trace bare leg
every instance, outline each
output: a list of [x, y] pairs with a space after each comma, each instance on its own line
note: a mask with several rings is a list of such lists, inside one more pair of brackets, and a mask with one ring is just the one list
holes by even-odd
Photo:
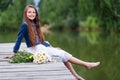
[[86, 62], [78, 59], [74, 57], [73, 57], [69, 59], [69, 62], [79, 65], [86, 67], [88, 69], [92, 69], [90, 68], [96, 67], [101, 63], [99, 62]]
[[73, 75], [74, 76], [75, 76], [77, 80], [84, 80], [82, 77], [77, 74], [72, 65], [70, 62], [64, 62], [65, 65], [70, 71]]

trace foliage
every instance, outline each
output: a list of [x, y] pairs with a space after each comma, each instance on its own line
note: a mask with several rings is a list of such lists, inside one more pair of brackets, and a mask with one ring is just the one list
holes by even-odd
[[97, 28], [99, 26], [98, 23], [99, 25], [97, 18], [92, 16], [88, 16], [86, 20], [82, 22], [80, 22], [80, 26], [83, 27], [93, 28]]
[[[93, 16], [98, 19], [98, 24], [94, 24], [96, 25], [100, 25], [97, 27], [99, 27], [105, 30], [105, 31], [109, 31], [113, 30], [114, 31], [118, 29], [120, 25], [120, 9], [119, 11], [120, 7], [120, 0], [101, 0], [103, 1], [99, 0], [69, 0], [70, 1], [66, 0], [64, 1], [60, 0], [56, 0], [58, 1], [54, 0], [49, 1], [47, 0], [42, 0], [41, 4], [40, 2], [41, 12], [41, 21], [44, 23], [51, 23], [55, 25], [57, 27], [61, 24], [63, 27], [63, 28], [67, 26], [70, 28], [71, 25], [68, 20], [70, 19], [74, 19], [71, 22], [75, 20], [79, 20], [76, 22], [81, 22], [81, 20], [88, 20], [86, 19], [90, 17], [88, 16]], [[76, 25], [75, 23], [74, 27]], [[65, 25], [68, 24], [70, 25]], [[58, 26], [57, 25], [58, 23]]]
[[33, 60], [32, 54], [24, 51], [19, 51], [21, 52], [17, 52], [9, 61], [11, 63], [21, 63], [32, 62]]
[[106, 31], [117, 30], [120, 25], [120, 16], [118, 16], [120, 10], [118, 9], [120, 9], [120, 5], [118, 4], [120, 4], [120, 0], [101, 0], [103, 1], [99, 0], [79, 0], [79, 14], [82, 18], [83, 19], [84, 19], [88, 16], [96, 16], [99, 20], [100, 26], [98, 27], [100, 27]]
[[[61, 0], [48, 0], [50, 1], [46, 0], [42, 0], [40, 4], [40, 11], [41, 21], [43, 24], [46, 23], [51, 24], [56, 27], [53, 28], [58, 28], [62, 26], [62, 28], [69, 27], [67, 28], [72, 28], [74, 25], [74, 27], [78, 27], [78, 23], [77, 18], [76, 20], [77, 16], [76, 18], [77, 9], [77, 5], [76, 5], [78, 1], [79, 0], [73, 0], [75, 1], [71, 0], [65, 0], [64, 2]], [[73, 22], [76, 21], [77, 21], [77, 22]], [[71, 24], [72, 23], [74, 24]]]
[[[11, 30], [9, 29], [18, 29], [18, 28], [20, 25], [22, 21], [23, 15], [22, 16], [24, 8], [28, 3], [28, 1], [26, 0], [13, 0], [11, 5], [10, 3], [9, 6], [6, 8], [4, 7], [0, 9], [4, 9], [4, 11], [0, 13], [0, 29], [2, 29], [2, 31], [7, 29]], [[3, 1], [4, 1], [4, 5], [6, 3], [7, 6], [7, 1], [5, 2], [5, 0], [0, 0]]]
[[[73, 0], [75, 1], [71, 0], [40, 0], [39, 4], [40, 14], [41, 24], [46, 24], [46, 23], [51, 25], [56, 27], [52, 27], [54, 28], [59, 28], [59, 27], [63, 29], [66, 28], [75, 29], [73, 28], [78, 29], [79, 23], [82, 21], [88, 20], [86, 19], [90, 17], [88, 16], [94, 16], [94, 18], [97, 18], [98, 22], [99, 23], [94, 25], [100, 25], [97, 27], [99, 27], [106, 31], [115, 31], [119, 29], [120, 23], [120, 0]], [[34, 6], [34, 1], [32, 0], [1, 0], [0, 3], [0, 29], [18, 29], [17, 27], [19, 26], [22, 21], [22, 16], [24, 8], [27, 4], [33, 4]]]
[[13, 0], [0, 0], [0, 12], [5, 10], [12, 4]]

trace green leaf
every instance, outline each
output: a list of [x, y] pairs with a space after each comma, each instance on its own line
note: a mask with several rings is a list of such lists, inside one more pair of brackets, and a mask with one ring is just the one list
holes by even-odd
[[9, 61], [11, 63], [23, 63], [32, 62], [33, 60], [32, 54], [33, 56], [33, 54], [23, 51], [19, 51], [21, 52], [17, 52]]

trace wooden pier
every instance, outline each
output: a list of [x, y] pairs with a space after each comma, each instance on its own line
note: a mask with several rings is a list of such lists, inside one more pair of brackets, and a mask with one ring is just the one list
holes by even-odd
[[[9, 63], [8, 60], [10, 59], [5, 59], [2, 57], [9, 55], [13, 54], [12, 53], [12, 50], [14, 43], [0, 43], [0, 80], [76, 80], [75, 78], [65, 66], [61, 61], [56, 62], [52, 62], [44, 64], [27, 63]], [[27, 49], [24, 42], [23, 44], [22, 42], [20, 49], [20, 51], [25, 50]]]

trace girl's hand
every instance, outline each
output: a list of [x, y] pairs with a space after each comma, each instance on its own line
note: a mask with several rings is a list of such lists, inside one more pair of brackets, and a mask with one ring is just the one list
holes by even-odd
[[4, 59], [8, 59], [12, 58], [15, 54], [16, 53], [13, 54], [9, 56], [5, 56]]

